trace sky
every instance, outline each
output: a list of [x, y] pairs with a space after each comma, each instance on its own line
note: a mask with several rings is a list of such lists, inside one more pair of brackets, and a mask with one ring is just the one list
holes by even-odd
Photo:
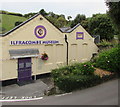
[[0, 1], [1, 6], [0, 10], [5, 10], [7, 11], [20, 13], [25, 14], [32, 12], [38, 12], [42, 9], [43, 9], [47, 12], [53, 12], [57, 14], [63, 14], [67, 17], [68, 16], [72, 16], [73, 20], [77, 14], [83, 14], [87, 16], [85, 17], [90, 17], [93, 15], [91, 14], [102, 13], [106, 13], [107, 7], [105, 3], [105, 0], [2, 0]]

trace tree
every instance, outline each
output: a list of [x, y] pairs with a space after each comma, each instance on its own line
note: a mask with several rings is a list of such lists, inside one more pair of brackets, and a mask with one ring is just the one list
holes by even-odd
[[70, 16], [69, 16], [67, 18], [69, 22], [72, 17]]
[[109, 2], [109, 0], [107, 0], [106, 3], [106, 4], [108, 7], [109, 8], [108, 13], [111, 18], [113, 22], [115, 27], [119, 33], [119, 42], [120, 40], [120, 2]]
[[61, 16], [61, 18], [60, 16], [57, 20], [57, 27], [61, 28], [62, 27], [66, 27], [64, 26], [68, 23], [67, 22], [65, 18]]
[[87, 16], [78, 14], [72, 22], [71, 25], [71, 27], [73, 27], [79, 23], [80, 23], [87, 18], [85, 17]]
[[38, 12], [44, 16], [48, 15], [48, 13], [45, 13], [47, 12], [43, 9], [42, 9]]
[[83, 26], [84, 28], [87, 32], [91, 32], [89, 30], [89, 25], [88, 27], [89, 19], [91, 18], [87, 18], [86, 20], [81, 21], [82, 28]]
[[56, 26], [58, 25], [56, 25], [57, 21], [56, 18], [55, 18], [51, 16], [46, 16], [46, 17], [50, 22]]
[[58, 17], [63, 17], [65, 20], [65, 15], [62, 14]]
[[100, 38], [103, 39], [109, 40], [113, 39], [114, 35], [114, 32], [113, 25], [108, 15], [106, 14], [97, 14], [93, 15], [93, 17], [89, 19], [88, 27], [89, 29], [89, 33], [93, 35], [100, 35]]

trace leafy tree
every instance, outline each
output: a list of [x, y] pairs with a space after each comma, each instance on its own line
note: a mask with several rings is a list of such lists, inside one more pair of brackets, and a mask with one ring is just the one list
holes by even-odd
[[62, 14], [58, 17], [63, 17], [65, 20], [65, 15]]
[[48, 15], [48, 13], [45, 13], [47, 12], [43, 9], [42, 9], [38, 12], [44, 16]]
[[109, 8], [108, 13], [110, 16], [113, 22], [115, 27], [119, 33], [119, 42], [120, 40], [120, 2], [109, 2], [109, 0], [107, 0], [106, 3], [106, 4], [108, 7]]
[[114, 35], [114, 31], [113, 26], [109, 17], [107, 14], [97, 14], [93, 15], [92, 19], [91, 17], [88, 24], [89, 32], [90, 34], [95, 35], [100, 35], [100, 38], [103, 39], [109, 40], [113, 39]]
[[65, 18], [61, 16], [61, 18], [60, 16], [57, 20], [57, 27], [60, 27], [58, 28], [63, 27], [67, 24], [67, 22]]
[[61, 14], [61, 15], [56, 14], [52, 12], [49, 12], [47, 16], [45, 17], [56, 26], [59, 27], [57, 28], [63, 27], [67, 25], [67, 20], [65, 19], [65, 15]]
[[73, 27], [79, 23], [80, 23], [87, 18], [85, 17], [87, 16], [78, 14], [72, 22], [71, 25], [71, 27]]
[[89, 30], [89, 26], [88, 26], [90, 18], [86, 18], [86, 20], [81, 21], [81, 25], [83, 26], [86, 31], [91, 32]]
[[53, 12], [49, 12], [48, 15], [49, 16], [56, 18], [57, 18], [55, 14]]
[[57, 24], [56, 18], [55, 18], [51, 16], [46, 16], [47, 19], [56, 26], [57, 26], [56, 22]]

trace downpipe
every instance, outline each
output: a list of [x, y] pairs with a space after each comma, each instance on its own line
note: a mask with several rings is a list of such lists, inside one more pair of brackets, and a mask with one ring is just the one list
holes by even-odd
[[68, 44], [69, 44], [67, 40], [67, 35], [65, 33], [65, 41], [67, 46], [66, 55], [66, 63], [68, 66]]

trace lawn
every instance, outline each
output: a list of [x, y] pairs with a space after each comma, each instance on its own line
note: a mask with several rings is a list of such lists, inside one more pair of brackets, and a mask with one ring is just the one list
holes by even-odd
[[[17, 16], [12, 15], [0, 14], [0, 33], [6, 33], [7, 32], [15, 27], [15, 22], [19, 21], [22, 22], [26, 21], [27, 19], [23, 17]], [[2, 31], [3, 29], [3, 32]]]

